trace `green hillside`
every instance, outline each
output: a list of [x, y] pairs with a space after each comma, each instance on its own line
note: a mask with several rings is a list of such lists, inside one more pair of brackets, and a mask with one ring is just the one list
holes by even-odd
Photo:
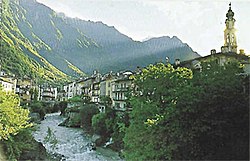
[[[52, 65], [38, 53], [35, 46], [31, 44], [31, 42], [25, 37], [23, 35], [20, 31], [16, 23], [17, 18], [23, 15], [15, 15], [16, 17], [14, 19], [13, 9], [9, 6], [16, 3], [15, 1], [3, 0], [1, 6], [1, 19], [0, 26], [1, 24], [0, 31], [0, 43], [1, 47], [0, 54], [0, 62], [2, 69], [10, 73], [12, 73], [20, 77], [28, 76], [32, 78], [39, 78], [39, 80], [53, 81], [55, 80], [62, 81], [66, 81], [70, 78], [67, 75]], [[37, 45], [43, 46], [49, 48], [46, 44], [41, 41]]]

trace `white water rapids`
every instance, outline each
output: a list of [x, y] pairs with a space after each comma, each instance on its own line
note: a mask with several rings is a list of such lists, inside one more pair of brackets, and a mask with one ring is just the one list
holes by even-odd
[[99, 148], [95, 151], [91, 150], [88, 144], [92, 143], [91, 142], [91, 138], [84, 134], [83, 130], [79, 128], [70, 128], [58, 126], [64, 119], [59, 113], [55, 113], [51, 114], [47, 114], [46, 119], [41, 122], [38, 126], [37, 130], [32, 134], [37, 141], [42, 142], [47, 151], [51, 154], [59, 154], [64, 156], [61, 160], [72, 161], [117, 161], [121, 160], [116, 152], [111, 151], [113, 150], [103, 148]]

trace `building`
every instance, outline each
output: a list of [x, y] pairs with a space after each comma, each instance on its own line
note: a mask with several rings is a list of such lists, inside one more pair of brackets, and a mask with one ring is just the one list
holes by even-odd
[[57, 101], [66, 101], [67, 100], [66, 91], [64, 90], [64, 86], [62, 87], [57, 88], [58, 90], [57, 97]]
[[204, 62], [209, 62], [213, 61], [222, 66], [229, 63], [234, 61], [239, 62], [244, 65], [244, 74], [250, 74], [250, 61], [249, 57], [245, 54], [243, 49], [240, 49], [238, 54], [237, 49], [237, 44], [235, 31], [234, 25], [236, 20], [234, 18], [234, 13], [231, 8], [231, 2], [229, 5], [229, 9], [226, 15], [226, 22], [225, 20], [226, 27], [224, 31], [224, 46], [221, 47], [221, 52], [216, 52], [216, 50], [212, 48], [210, 55], [205, 56], [182, 62], [174, 65], [177, 66], [182, 66], [187, 67], [191, 69], [201, 70], [202, 68], [201, 63]]
[[69, 99], [75, 96], [76, 94], [76, 83], [77, 82], [73, 81], [64, 86], [64, 89], [66, 93], [66, 98]]
[[237, 46], [236, 33], [235, 35], [236, 29], [235, 30], [234, 25], [236, 20], [234, 18], [234, 13], [231, 8], [231, 2], [229, 5], [229, 9], [226, 15], [226, 17], [227, 17], [225, 22], [226, 26], [226, 29], [224, 31], [224, 46], [221, 47], [221, 52], [224, 53], [230, 52], [237, 53]]
[[25, 78], [20, 78], [17, 80], [16, 93], [17, 94], [18, 94], [22, 102], [28, 102], [32, 100], [32, 98], [34, 98], [33, 92], [35, 88], [35, 86], [33, 86], [33, 82], [32, 79], [31, 79], [27, 77], [23, 77]]
[[100, 102], [100, 81], [99, 80], [94, 82], [93, 81], [92, 87], [91, 102], [98, 103]]
[[12, 78], [1, 77], [0, 75], [0, 84], [2, 87], [4, 91], [9, 92], [14, 92], [15, 94], [16, 88], [16, 79]]
[[98, 103], [100, 102], [100, 84], [102, 77], [100, 73], [96, 71], [94, 71], [93, 75], [91, 77], [84, 79], [84, 83], [82, 87], [82, 94], [84, 98], [86, 98], [90, 99], [91, 102]]
[[2, 87], [4, 91], [9, 92], [15, 92], [16, 90], [16, 85], [17, 81], [14, 75], [12, 76], [8, 75], [3, 71], [1, 71], [1, 64], [0, 67], [0, 84]]
[[76, 88], [75, 90], [77, 92], [75, 94], [79, 96], [83, 94], [82, 88], [84, 85], [85, 79], [84, 78], [80, 78], [80, 79], [76, 81], [75, 89]]
[[112, 100], [112, 104], [113, 108], [120, 111], [124, 111], [128, 110], [129, 107], [127, 105], [127, 96], [129, 89], [132, 85], [132, 79], [131, 81], [130, 77], [132, 74], [132, 72], [128, 71], [117, 75], [119, 77], [113, 81], [112, 82], [112, 95], [113, 93]]
[[106, 96], [112, 98], [113, 94], [112, 93], [112, 85], [111, 85], [114, 80], [116, 79], [116, 75], [111, 73], [109, 73], [105, 75], [104, 76], [100, 83], [100, 96]]
[[55, 88], [46, 84], [42, 85], [41, 84], [39, 92], [40, 94], [39, 100], [48, 102], [51, 101], [55, 101], [57, 100], [57, 96], [58, 92], [57, 93], [57, 88]]

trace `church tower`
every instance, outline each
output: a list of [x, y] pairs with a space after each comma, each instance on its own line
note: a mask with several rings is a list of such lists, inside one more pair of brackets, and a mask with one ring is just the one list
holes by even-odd
[[221, 47], [222, 54], [223, 53], [232, 52], [237, 53], [237, 47], [236, 34], [235, 36], [236, 29], [234, 28], [234, 24], [236, 20], [234, 18], [234, 13], [231, 9], [231, 2], [229, 5], [229, 9], [226, 15], [226, 17], [227, 17], [225, 22], [226, 26], [226, 29], [224, 31], [224, 46]]

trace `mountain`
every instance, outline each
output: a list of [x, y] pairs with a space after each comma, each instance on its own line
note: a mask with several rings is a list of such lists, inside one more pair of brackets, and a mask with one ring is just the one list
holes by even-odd
[[12, 3], [7, 0], [3, 0], [0, 4], [1, 4], [1, 11], [0, 34], [0, 64], [2, 69], [9, 73], [15, 74], [20, 77], [24, 77], [27, 76], [33, 79], [37, 78], [43, 82], [46, 81], [53, 81], [57, 80], [58, 82], [67, 81], [69, 77], [64, 73], [52, 65], [44, 58], [39, 54], [35, 48], [31, 43], [22, 33], [19, 29], [16, 23], [17, 19], [18, 18], [14, 18], [13, 10], [9, 7]]
[[[200, 56], [191, 49], [191, 48], [176, 37], [171, 38], [166, 36], [158, 38], [153, 38], [143, 42], [135, 41], [120, 32], [112, 26], [109, 26], [101, 22], [84, 21], [80, 19], [67, 17], [63, 14], [58, 14], [48, 7], [33, 0], [12, 0], [11, 8], [12, 8], [15, 21], [22, 34], [26, 37], [40, 55], [57, 68], [70, 75], [77, 75], [83, 71], [89, 74], [94, 70], [98, 70], [102, 72], [115, 71], [129, 69], [134, 69], [138, 66], [145, 66], [149, 64], [165, 60], [165, 57], [168, 56], [172, 62], [177, 58], [184, 60], [191, 59]], [[28, 56], [33, 58], [33, 54]]]

